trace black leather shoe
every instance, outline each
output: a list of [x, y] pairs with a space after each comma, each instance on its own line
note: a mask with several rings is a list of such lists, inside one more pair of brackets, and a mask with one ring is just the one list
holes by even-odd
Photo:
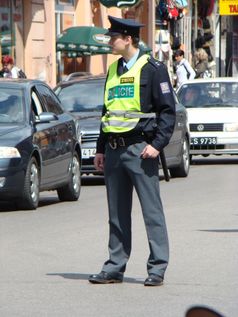
[[144, 283], [144, 286], [159, 286], [163, 284], [163, 278], [161, 276], [153, 274], [150, 274], [146, 279]]
[[122, 283], [123, 279], [123, 274], [121, 273], [108, 273], [103, 271], [98, 274], [94, 274], [90, 276], [89, 277], [89, 282], [95, 284], [101, 284], [118, 283]]

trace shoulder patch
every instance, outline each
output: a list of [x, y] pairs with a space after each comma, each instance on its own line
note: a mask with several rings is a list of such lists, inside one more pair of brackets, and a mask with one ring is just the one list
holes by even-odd
[[162, 93], [162, 94], [166, 94], [172, 92], [170, 90], [169, 83], [167, 82], [163, 82], [161, 83], [160, 84], [161, 89]]

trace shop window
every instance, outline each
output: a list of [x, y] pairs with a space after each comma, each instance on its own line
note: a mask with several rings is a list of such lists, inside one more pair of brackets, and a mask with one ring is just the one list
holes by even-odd
[[11, 55], [14, 59], [16, 63], [23, 69], [22, 61], [23, 51], [23, 11], [22, 0], [14, 0], [16, 1], [8, 0], [0, 0], [0, 56], [7, 55]]
[[[75, 17], [74, 12], [70, 13], [71, 12], [57, 11], [56, 12], [56, 17], [55, 15], [56, 25], [56, 36], [57, 36], [62, 33], [62, 31], [66, 29], [75, 25]], [[64, 66], [65, 64], [64, 58], [60, 52], [58, 52], [57, 57], [57, 81], [59, 81], [63, 78], [61, 78], [61, 74], [65, 72]], [[66, 74], [68, 73], [66, 70]]]
[[74, 10], [75, 2], [75, 0], [55, 0], [55, 7], [56, 11], [70, 11]]
[[59, 5], [74, 5], [74, 0], [56, 0], [56, 4]]

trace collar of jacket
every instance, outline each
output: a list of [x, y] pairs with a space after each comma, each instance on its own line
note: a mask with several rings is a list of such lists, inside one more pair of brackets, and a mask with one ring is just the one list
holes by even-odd
[[[122, 57], [118, 60], [118, 64], [117, 71], [118, 76], [121, 76], [123, 73], [123, 57]], [[141, 50], [140, 49], [139, 54], [137, 59], [139, 59], [141, 56], [147, 54]]]

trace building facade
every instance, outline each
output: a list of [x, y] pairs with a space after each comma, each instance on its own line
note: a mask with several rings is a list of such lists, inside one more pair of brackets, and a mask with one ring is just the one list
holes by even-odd
[[[116, 58], [110, 54], [104, 55], [86, 56], [72, 58], [61, 52], [56, 52], [56, 43], [57, 37], [64, 30], [72, 26], [98, 26], [106, 28], [109, 26], [107, 16], [111, 15], [128, 18], [134, 18], [145, 24], [141, 34], [142, 40], [152, 48], [152, 54], [159, 59], [166, 63], [172, 76], [173, 70], [173, 51], [180, 46], [185, 49], [187, 59], [192, 60], [198, 37], [204, 35], [204, 27], [202, 23], [204, 17], [208, 19], [209, 23], [210, 40], [205, 42], [210, 52], [215, 66], [215, 74], [219, 76], [237, 75], [237, 53], [238, 21], [234, 11], [230, 19], [226, 15], [221, 16], [219, 12], [219, 0], [208, 1], [198, 0], [188, 0], [186, 8], [179, 10], [180, 16], [176, 16], [165, 19], [161, 18], [158, 8], [160, 1], [156, 0], [145, 0], [137, 1], [135, 6], [121, 8], [113, 7], [107, 8], [98, 0], [0, 0], [0, 55], [11, 55], [14, 59], [16, 64], [24, 70], [28, 78], [35, 78], [45, 81], [53, 87], [69, 73], [77, 71], [86, 71], [95, 74], [105, 73], [109, 64]], [[204, 3], [207, 10], [204, 14]], [[233, 2], [237, 0], [227, 0]]]

